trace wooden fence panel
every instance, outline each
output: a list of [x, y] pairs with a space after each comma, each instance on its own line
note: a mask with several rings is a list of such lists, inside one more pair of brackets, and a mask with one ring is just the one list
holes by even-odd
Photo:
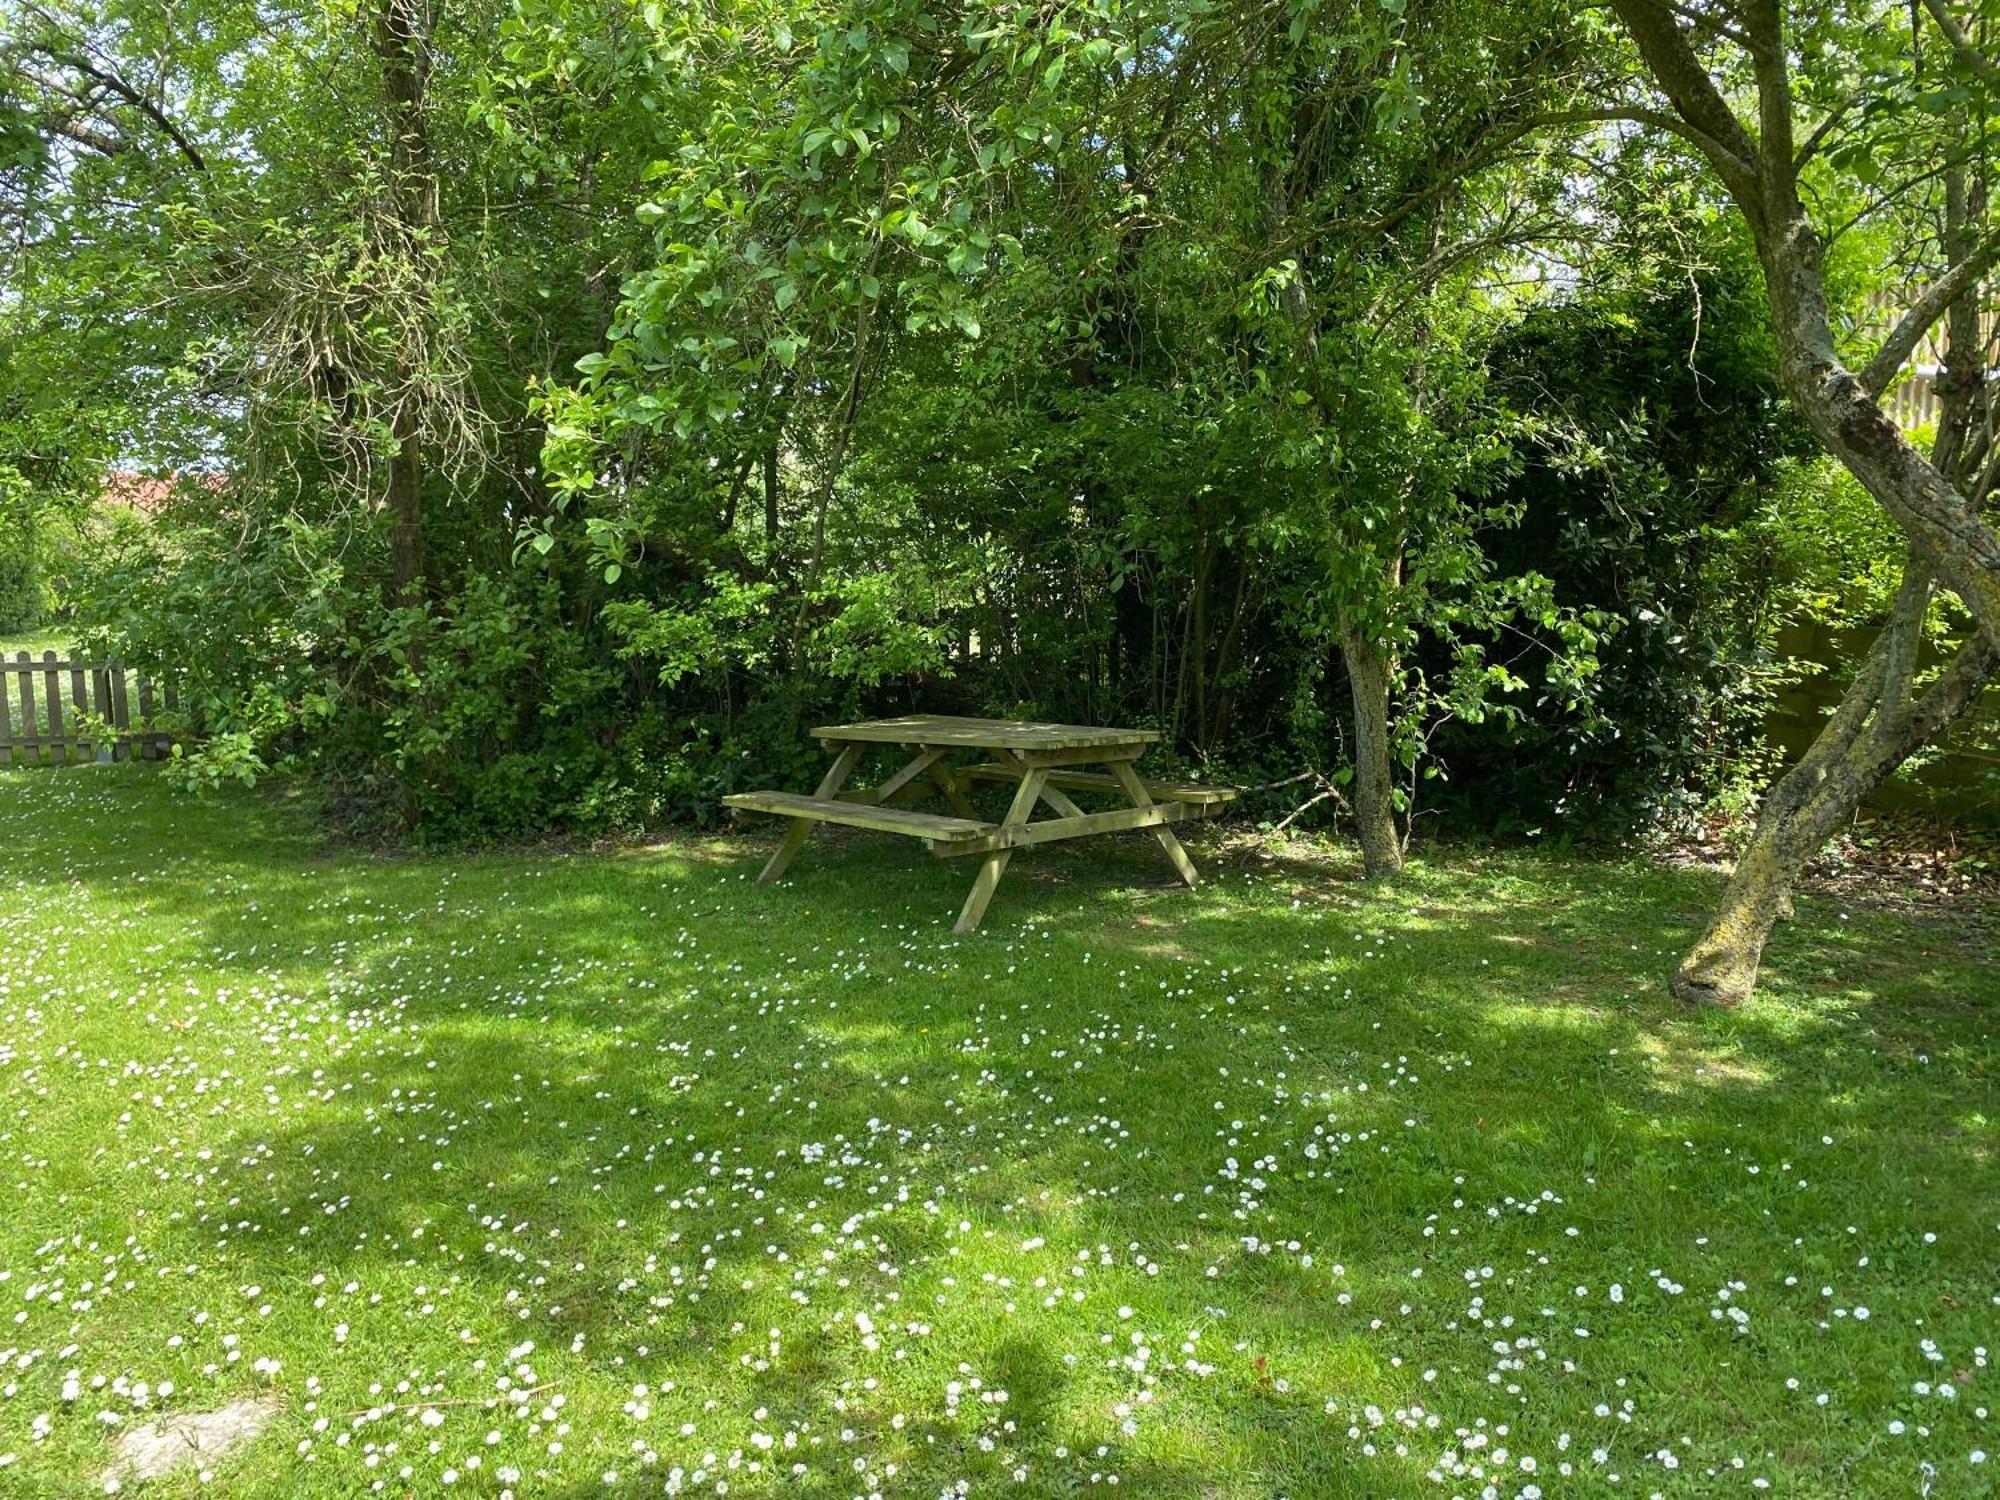
[[[139, 720], [131, 720], [130, 674], [121, 664], [62, 659], [49, 650], [39, 660], [20, 650], [11, 662], [0, 655], [0, 764], [165, 758], [173, 738], [154, 724], [154, 704], [161, 701], [169, 712], [178, 706], [178, 696], [170, 681], [159, 691], [149, 678], [136, 677]], [[104, 738], [92, 738], [96, 726], [109, 728]]]
[[[72, 661], [69, 668], [69, 697], [74, 721], [79, 722], [91, 712], [91, 703], [86, 685], [86, 678], [83, 664]], [[90, 758], [92, 746], [88, 740], [79, 737], [78, 748], [85, 758]]]
[[[1944, 365], [1946, 337], [1942, 322], [1926, 332], [1913, 349], [1887, 394], [1885, 408], [1894, 420], [1907, 431], [1923, 428], [1937, 421], [1942, 411], [1936, 383]], [[1867, 339], [1879, 341], [1899, 322], [1905, 308], [1921, 291], [1914, 288], [1904, 295], [1881, 290], [1871, 295], [1858, 331]], [[2000, 311], [1989, 308], [1980, 313], [1980, 335], [1982, 342], [1977, 361], [1992, 382], [1994, 369], [2000, 368]]]
[[65, 736], [59, 666], [55, 653], [49, 650], [44, 657], [44, 738], [58, 759], [63, 759], [71, 741]]

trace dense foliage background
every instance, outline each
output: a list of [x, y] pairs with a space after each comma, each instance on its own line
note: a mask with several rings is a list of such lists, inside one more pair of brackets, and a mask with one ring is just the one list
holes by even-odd
[[[1377, 701], [1396, 808], [1505, 832], [1622, 833], [1745, 804], [1774, 767], [1762, 730], [1798, 622], [1868, 623], [1886, 607], [1901, 546], [1779, 394], [1761, 272], [1739, 224], [1657, 142], [1572, 116], [1605, 34], [1566, 7], [1439, 2], [1364, 8], [1104, 2], [1045, 11], [921, 0], [738, 0], [687, 9], [587, 0], [159, 9], [133, 0], [80, 0], [16, 13], [0, 172], [10, 224], [0, 347], [0, 631], [63, 613], [100, 649], [181, 677], [184, 712], [203, 729], [178, 770], [193, 780], [307, 768], [359, 819], [437, 841], [712, 819], [725, 792], [815, 775], [809, 724], [914, 708], [1158, 726], [1173, 757], [1243, 784], [1323, 777], [1316, 818], [1343, 814]], [[1907, 200], [1835, 247], [1836, 313], [1858, 339], [1926, 228]], [[179, 475], [170, 503], [112, 523], [98, 495], [112, 469]], [[1278, 818], [1312, 792], [1310, 779], [1249, 804]]]

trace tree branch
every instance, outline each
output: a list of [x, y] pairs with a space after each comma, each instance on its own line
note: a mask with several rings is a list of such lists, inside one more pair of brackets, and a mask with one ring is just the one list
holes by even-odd
[[1753, 53], [1759, 51], [1760, 43], [1756, 38], [1712, 13], [1705, 12], [1692, 5], [1675, 0], [1662, 0], [1663, 4], [1677, 15], [1702, 29], [1727, 39]]
[[1870, 398], [1880, 397], [1926, 332], [1938, 321], [1961, 294], [2000, 261], [2000, 230], [1996, 230], [1975, 250], [1932, 284], [1907, 311], [1857, 378]]
[[198, 171], [206, 172], [206, 162], [200, 151], [159, 105], [111, 69], [100, 67], [78, 53], [66, 51], [44, 44], [37, 48], [53, 62], [72, 69], [95, 82], [136, 109], [164, 134], [186, 160]]
[[2000, 87], [2000, 64], [1980, 51], [1961, 23], [1952, 15], [1944, 0], [1923, 0], [1924, 6], [1955, 53], [1981, 80], [1994, 87]]
[[1989, 636], [1977, 631], [1960, 646], [1950, 663], [1913, 707], [1905, 723], [1904, 744], [1893, 747], [1906, 753], [1934, 738], [1965, 714], [1976, 702], [2000, 663], [2000, 652]]
[[1982, 505], [1988, 496], [2000, 483], [2000, 447], [1996, 447], [1991, 456], [1984, 471], [1967, 493], [1968, 503], [1976, 509]]
[[1859, 100], [1856, 96], [1851, 96], [1830, 110], [1810, 134], [1795, 156], [1793, 165], [1796, 172], [1813, 159], [1828, 138]]
[[1882, 635], [1887, 643], [1879, 706], [1869, 733], [1876, 746], [1885, 746], [1899, 740], [1914, 704], [1909, 697], [1923, 642], [1923, 627], [1933, 592], [1933, 576], [1930, 565], [1914, 548], [1905, 561], [1903, 576]]
[[1727, 146], [1678, 115], [1636, 106], [1609, 106], [1600, 108], [1551, 112], [1537, 116], [1528, 123], [1529, 130], [1554, 125], [1599, 122], [1625, 122], [1639, 124], [1673, 134], [1687, 141], [1712, 159], [1728, 151]]
[[40, 121], [41, 125], [51, 133], [87, 147], [105, 156], [116, 156], [131, 150], [130, 142], [97, 129], [68, 116], [52, 116]]
[[1755, 44], [1751, 48], [1757, 85], [1759, 112], [1759, 159], [1765, 176], [1767, 193], [1775, 190], [1784, 201], [1796, 197], [1796, 174], [1790, 75], [1784, 48], [1782, 0], [1750, 0], [1747, 25]]
[[1658, 0], [1612, 0], [1613, 9], [1622, 19], [1659, 84], [1681, 118], [1700, 136], [1703, 148], [1740, 202], [1756, 203], [1758, 147], [1695, 54], [1673, 12]]

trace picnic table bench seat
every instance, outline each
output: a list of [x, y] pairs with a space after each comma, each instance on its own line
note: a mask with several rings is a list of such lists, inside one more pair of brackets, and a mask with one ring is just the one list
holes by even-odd
[[993, 832], [997, 825], [965, 818], [928, 813], [845, 798], [829, 798], [773, 791], [754, 791], [725, 795], [724, 805], [748, 811], [810, 818], [817, 821], [852, 826], [946, 843], [965, 842]]

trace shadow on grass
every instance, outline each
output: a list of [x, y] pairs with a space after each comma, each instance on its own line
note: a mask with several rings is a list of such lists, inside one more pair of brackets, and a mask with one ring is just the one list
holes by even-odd
[[[1529, 1200], [1549, 1183], [1603, 1185], [1573, 1216], [1621, 1237], [1637, 1259], [1679, 1244], [1682, 1152], [1750, 1149], [1794, 1136], [1801, 1098], [1825, 1101], [1867, 1144], [1859, 1168], [1986, 1171], [1984, 1134], [1908, 1108], [1930, 1060], [1952, 1056], [1990, 1086], [1995, 1048], [1959, 966], [1940, 951], [1895, 945], [1899, 926], [1808, 901], [1773, 951], [1769, 999], [1724, 1016], [1674, 1010], [1659, 980], [1716, 888], [1708, 875], [1497, 855], [1421, 861], [1402, 887], [1340, 886], [1315, 864], [1196, 843], [1208, 884], [1185, 893], [1143, 834], [1017, 856], [982, 934], [948, 932], [970, 869], [873, 836], [821, 837], [782, 886], [755, 887], [766, 838], [691, 839], [622, 854], [323, 859], [304, 854], [283, 812], [172, 821], [141, 794], [129, 810], [9, 874], [26, 885], [144, 881], [143, 901], [183, 936], [160, 962], [317, 987], [332, 968], [410, 1036], [310, 1063], [325, 1102], [286, 1125], [246, 1124], [225, 1152], [287, 1165], [282, 1182], [190, 1223], [155, 1253], [194, 1257], [222, 1225], [244, 1277], [274, 1285], [328, 1266], [371, 1286], [421, 1258], [462, 1281], [499, 1338], [520, 1298], [536, 1336], [623, 1361], [621, 1378], [703, 1384], [821, 1434], [854, 1425], [902, 1447], [905, 1480], [929, 1493], [988, 1462], [977, 1423], [928, 1420], [891, 1439], [844, 1342], [795, 1340], [766, 1371], [744, 1369], [740, 1331], [779, 1284], [804, 1292], [832, 1323], [937, 1275], [969, 1242], [955, 1225], [1165, 1258], [1189, 1288], [1172, 1310], [1191, 1324], [1233, 1308], [1215, 1395], [1188, 1404], [1183, 1447], [1120, 1452], [1116, 1469], [1137, 1495], [1372, 1493], [1421, 1487], [1434, 1444], [1355, 1469], [1339, 1423], [1275, 1385], [1280, 1370], [1352, 1406], [1420, 1397], [1417, 1371], [1380, 1364], [1357, 1330], [1404, 1297], [1411, 1263], [1452, 1268], [1425, 1229], [1468, 1193]], [[1007, 1390], [1019, 1441], [1084, 1455], [1119, 1440], [1099, 1354], [1079, 1361], [993, 1316], [958, 1357]], [[1212, 1190], [1224, 1155], [1252, 1156], [1263, 1119], [1233, 1128], [1211, 1107], [1219, 1067], [1388, 1141], [1244, 1193]], [[1307, 1219], [1344, 1263], [1358, 1306], [1336, 1314], [1326, 1284], [1284, 1257], [1243, 1253], [1242, 1239]], [[1424, 1132], [1402, 1144], [1406, 1106], [1386, 1071], [1399, 1055], [1469, 1082], [1423, 1095]], [[1775, 1183], [1748, 1177], [1714, 1205], [1754, 1222], [1782, 1198]], [[1494, 1259], [1541, 1244], [1543, 1225], [1501, 1219], [1480, 1242]], [[165, 868], [126, 854], [172, 848]]]

